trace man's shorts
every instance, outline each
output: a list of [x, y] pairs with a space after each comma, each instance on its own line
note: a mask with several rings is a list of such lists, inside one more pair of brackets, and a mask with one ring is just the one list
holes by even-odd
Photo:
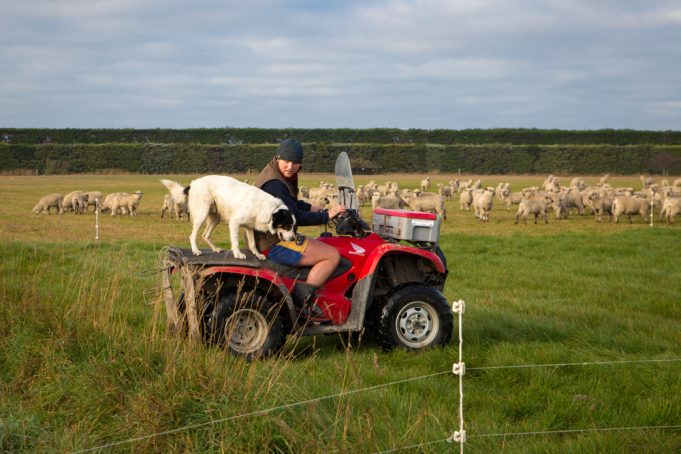
[[297, 235], [295, 241], [281, 241], [270, 248], [267, 255], [268, 259], [280, 264], [291, 266], [297, 266], [301, 259], [310, 240], [303, 235]]

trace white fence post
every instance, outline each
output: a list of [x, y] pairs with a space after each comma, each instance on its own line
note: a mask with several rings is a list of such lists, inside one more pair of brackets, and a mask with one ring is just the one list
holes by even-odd
[[464, 425], [463, 396], [463, 377], [465, 374], [465, 364], [463, 361], [463, 335], [462, 331], [463, 325], [462, 321], [465, 310], [465, 303], [462, 299], [452, 304], [452, 312], [458, 315], [458, 332], [459, 336], [458, 355], [458, 362], [453, 364], [453, 373], [459, 377], [459, 406], [458, 410], [459, 430], [454, 432], [447, 441], [459, 443], [460, 447], [460, 453], [463, 454], [464, 449], [464, 445], [466, 441], [466, 433]]

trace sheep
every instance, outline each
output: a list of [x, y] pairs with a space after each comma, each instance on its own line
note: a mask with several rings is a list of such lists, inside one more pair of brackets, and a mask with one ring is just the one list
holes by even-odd
[[395, 194], [383, 195], [377, 192], [372, 197], [372, 209], [378, 208], [399, 209], [403, 208], [405, 204], [404, 200]]
[[565, 195], [565, 202], [568, 209], [575, 208], [577, 209], [579, 215], [584, 215], [584, 207], [582, 198], [581, 194], [577, 191], [573, 190], [569, 190]]
[[387, 194], [391, 188], [392, 182], [388, 181], [385, 184], [376, 186], [378, 187], [375, 189], [382, 194], [380, 195], [387, 195]]
[[308, 195], [310, 199], [321, 199], [325, 197], [333, 197], [338, 195], [338, 190], [330, 186], [326, 188], [310, 188]]
[[548, 224], [547, 214], [547, 210], [549, 199], [546, 197], [534, 197], [532, 198], [523, 198], [519, 204], [518, 210], [516, 215], [515, 224], [518, 224], [519, 219], [523, 218], [523, 223], [527, 225], [527, 218], [529, 214], [534, 214], [534, 224], [537, 224], [538, 217], [541, 216], [546, 224]]
[[460, 209], [463, 210], [469, 210], [473, 202], [473, 198], [472, 193], [473, 193], [473, 189], [467, 188], [461, 191], [459, 198], [460, 198]]
[[640, 175], [640, 179], [642, 183], [642, 190], [649, 188], [650, 186], [654, 184], [654, 181], [652, 177], [643, 175]]
[[450, 190], [452, 194], [452, 195], [459, 192], [459, 181], [458, 179], [454, 179], [449, 181]]
[[576, 177], [572, 179], [570, 183], [570, 187], [575, 188], [579, 191], [585, 190], [586, 186], [586, 185], [582, 178], [578, 177]]
[[672, 186], [676, 189], [681, 189], [681, 178], [678, 178], [673, 181]]
[[114, 216], [117, 214], [119, 208], [125, 207], [129, 215], [133, 217], [136, 213], [136, 210], [142, 197], [142, 192], [137, 190], [134, 194], [119, 195], [113, 198], [111, 202], [111, 215]]
[[314, 198], [304, 198], [300, 199], [302, 200], [309, 204], [314, 206], [318, 206], [323, 208], [327, 207], [330, 203], [330, 199], [328, 197], [321, 195], [318, 196]]
[[420, 189], [424, 192], [431, 186], [431, 182], [430, 177], [426, 177], [426, 178], [421, 180]]
[[559, 192], [560, 188], [560, 184], [558, 179], [554, 176], [553, 175], [549, 175], [545, 180], [542, 185], [542, 189], [543, 188], [545, 192]]
[[555, 193], [551, 193], [547, 196], [550, 201], [550, 205], [553, 209], [555, 213], [555, 217], [557, 220], [566, 219], [569, 214], [569, 210], [565, 198], [565, 194]]
[[[164, 179], [158, 181], [160, 181], [168, 190], [171, 197], [171, 202], [170, 206], [177, 220], [181, 220], [184, 214], [189, 222], [189, 211], [187, 201], [187, 196], [184, 192], [184, 186], [175, 181]], [[163, 218], [163, 211], [162, 216]]]
[[601, 216], [605, 213], [607, 213], [610, 221], [612, 221], [612, 211], [613, 197], [601, 193], [596, 191], [592, 191], [588, 196], [590, 205], [593, 209], [596, 216], [596, 222], [602, 222]]
[[501, 201], [507, 193], [510, 193], [511, 191], [509, 182], [500, 182], [497, 186], [496, 191], [495, 191], [497, 199]]
[[363, 206], [366, 205], [367, 201], [367, 194], [364, 185], [359, 185], [356, 190], [356, 196], [359, 206]]
[[460, 183], [458, 189], [459, 192], [462, 192], [463, 190], [471, 188], [472, 184], [473, 184], [472, 179], [469, 178], [467, 181], [463, 182]]
[[[100, 205], [101, 212], [106, 212], [111, 211], [113, 204], [114, 199], [126, 195], [130, 194], [123, 192], [117, 192], [115, 193], [108, 194]], [[118, 206], [118, 211], [120, 211], [120, 214], [127, 214], [127, 208], [122, 206]]]
[[450, 186], [439, 183], [437, 186], [438, 186], [438, 195], [444, 196], [443, 197], [447, 200], [451, 200], [452, 196], [452, 192]]
[[668, 224], [674, 224], [674, 218], [677, 214], [681, 213], [681, 198], [677, 197], [667, 197], [664, 202], [661, 210], [660, 215], [661, 219], [665, 219]]
[[623, 214], [627, 216], [629, 223], [633, 223], [631, 216], [635, 214], [640, 214], [644, 219], [647, 216], [650, 203], [647, 199], [631, 196], [617, 196], [614, 200], [612, 206], [612, 217], [617, 224], [619, 220], [619, 216]]
[[434, 212], [440, 215], [445, 220], [447, 219], [446, 215], [445, 202], [443, 197], [438, 195], [432, 195], [434, 196], [416, 197], [408, 198], [405, 202], [410, 209], [416, 211], [423, 211]]
[[102, 192], [98, 191], [91, 191], [85, 193], [88, 197], [86, 206], [84, 207], [86, 212], [87, 212], [89, 206], [91, 205], [95, 207], [96, 210], [97, 208], [97, 203], [101, 204], [102, 199], [103, 195]]
[[82, 214], [84, 211], [84, 209], [88, 202], [88, 196], [82, 191], [77, 190], [69, 193], [64, 197], [61, 210], [62, 215], [66, 210], [72, 210], [76, 214]]
[[597, 186], [601, 186], [601, 187], [606, 185], [610, 177], [610, 174], [605, 173], [600, 179], [598, 184], [597, 182]]
[[506, 205], [507, 211], [511, 211], [510, 210], [511, 205], [518, 204], [522, 201], [522, 199], [526, 197], [524, 193], [520, 192], [508, 192], [504, 191], [506, 192], [502, 196], [502, 200]]
[[305, 186], [301, 186], [300, 185], [298, 194], [299, 198], [309, 198], [309, 188]]
[[33, 213], [37, 215], [38, 214], [47, 212], [48, 215], [51, 214], [50, 210], [52, 207], [56, 208], [57, 215], [62, 212], [63, 202], [64, 195], [57, 193], [53, 193], [44, 196], [41, 198], [33, 209]]
[[161, 218], [165, 218], [163, 217], [167, 211], [172, 219], [172, 213], [173, 213], [172, 209], [174, 204], [173, 201], [172, 195], [168, 193], [164, 195], [163, 208], [162, 206], [161, 214]]
[[489, 214], [492, 209], [493, 205], [493, 201], [495, 193], [495, 189], [492, 187], [487, 187], [489, 188], [478, 190], [473, 198], [473, 203], [477, 219], [483, 222], [489, 222]]

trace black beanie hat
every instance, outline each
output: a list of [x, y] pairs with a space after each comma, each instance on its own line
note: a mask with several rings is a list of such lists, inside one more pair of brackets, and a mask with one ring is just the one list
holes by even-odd
[[290, 161], [296, 163], [302, 163], [303, 159], [303, 148], [299, 141], [295, 139], [284, 139], [280, 144], [277, 153], [277, 157], [286, 161]]

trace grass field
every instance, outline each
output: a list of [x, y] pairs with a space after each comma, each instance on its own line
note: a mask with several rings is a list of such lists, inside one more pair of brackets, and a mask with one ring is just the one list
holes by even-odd
[[[289, 340], [281, 357], [250, 363], [166, 333], [164, 308], [158, 303], [158, 263], [163, 246], [188, 246], [189, 224], [159, 218], [165, 189], [157, 180], [165, 176], [185, 184], [194, 176], [82, 175], [76, 176], [0, 177], [4, 200], [0, 210], [0, 452], [76, 452], [96, 448], [95, 452], [376, 452], [394, 450], [425, 453], [458, 452], [458, 447], [445, 441], [458, 426], [458, 380], [450, 371], [457, 357], [457, 345], [418, 353], [380, 351], [368, 332], [361, 337], [323, 336]], [[444, 293], [450, 301], [464, 299], [464, 359], [468, 371], [464, 379], [467, 452], [613, 452], [681, 452], [681, 272], [679, 261], [681, 226], [656, 223], [652, 228], [639, 217], [633, 224], [596, 223], [592, 216], [572, 216], [560, 222], [550, 217], [548, 225], [514, 225], [514, 213], [495, 205], [489, 224], [478, 223], [471, 212], [460, 212], [457, 201], [448, 203], [448, 220], [443, 223], [441, 243], [451, 269]], [[100, 240], [95, 240], [95, 215], [34, 216], [30, 211], [42, 194], [75, 190], [144, 192], [137, 218], [100, 216]], [[540, 184], [544, 176], [484, 176], [483, 183], [495, 186], [500, 180], [511, 181], [514, 188]], [[416, 188], [421, 175], [356, 177], [357, 184], [388, 179]], [[637, 177], [612, 177], [613, 186], [641, 186]], [[227, 244], [227, 229], [221, 226], [214, 236], [219, 244]], [[300, 183], [313, 185], [330, 175], [309, 175]], [[585, 176], [587, 183], [597, 182], [599, 176]]]

